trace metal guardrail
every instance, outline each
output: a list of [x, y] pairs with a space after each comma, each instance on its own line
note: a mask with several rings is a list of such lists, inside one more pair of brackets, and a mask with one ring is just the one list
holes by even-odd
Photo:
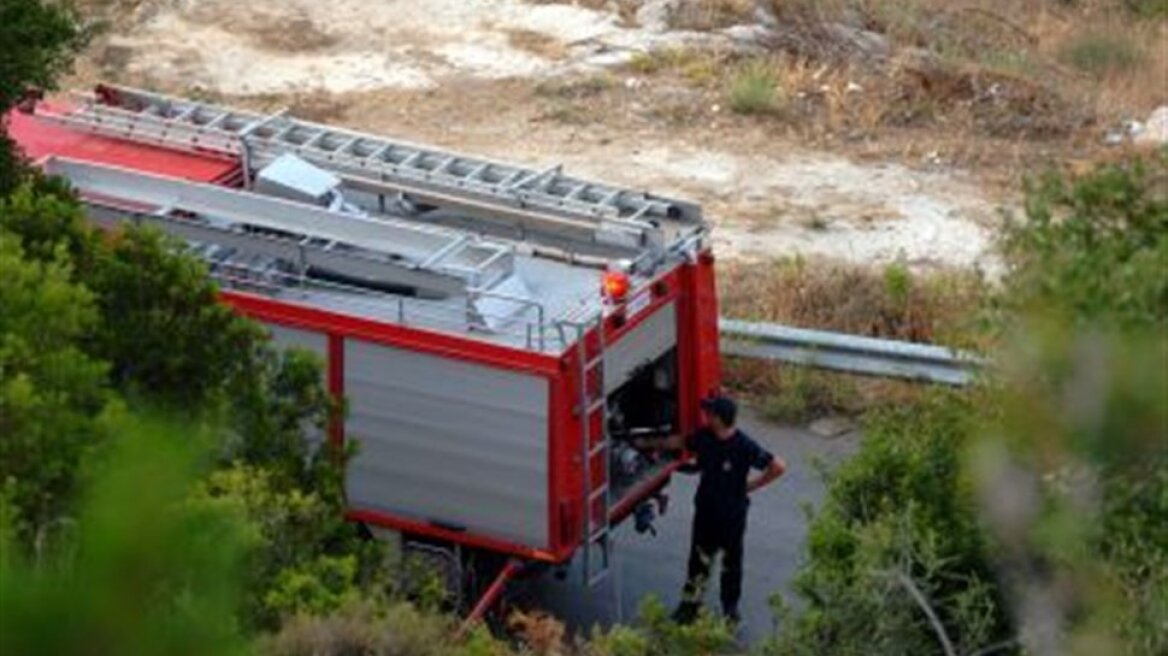
[[858, 336], [847, 334], [727, 319], [719, 321], [722, 352], [727, 355], [776, 361], [858, 374], [897, 378], [959, 386], [970, 385], [985, 362], [977, 356], [939, 346]]

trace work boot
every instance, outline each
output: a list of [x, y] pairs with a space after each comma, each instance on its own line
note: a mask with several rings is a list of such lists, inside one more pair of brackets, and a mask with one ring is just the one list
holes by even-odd
[[674, 622], [680, 625], [688, 625], [693, 623], [697, 618], [700, 608], [699, 604], [692, 602], [684, 601], [679, 604], [672, 614], [672, 618]]

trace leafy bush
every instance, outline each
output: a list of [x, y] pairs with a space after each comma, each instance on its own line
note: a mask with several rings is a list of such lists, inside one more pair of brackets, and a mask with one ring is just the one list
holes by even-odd
[[640, 604], [637, 621], [632, 627], [616, 626], [608, 631], [594, 630], [590, 640], [582, 649], [584, 656], [705, 656], [709, 654], [724, 653], [733, 646], [735, 642], [732, 630], [724, 621], [704, 611], [693, 624], [679, 625], [673, 622], [666, 607], [655, 596], [647, 596]]
[[733, 111], [744, 114], [775, 114], [781, 110], [782, 96], [777, 77], [772, 67], [764, 62], [753, 62], [739, 69], [731, 79], [728, 94], [729, 106]]
[[1053, 172], [1029, 183], [1025, 220], [1013, 222], [1006, 235], [1005, 249], [1010, 267], [1009, 292], [1003, 299], [1007, 310], [1016, 316], [1033, 309], [1057, 312], [1080, 325], [1097, 324], [1132, 327], [1159, 325], [1168, 315], [1168, 277], [1162, 275], [1168, 266], [1168, 150], [1146, 159], [1107, 165], [1073, 182]]
[[[1013, 314], [1005, 326], [1012, 336], [1004, 356], [1004, 389], [984, 439], [975, 453], [985, 515], [1003, 547], [997, 560], [1012, 576], [1006, 589], [1015, 598], [1026, 648], [1036, 654], [1111, 652], [1157, 655], [1168, 649], [1168, 457], [1168, 285], [1163, 274], [1168, 267], [1168, 151], [1147, 158], [1108, 165], [1071, 181], [1052, 175], [1031, 186], [1026, 219], [1013, 226], [1006, 244], [1013, 271], [1001, 302]], [[1048, 609], [1041, 619], [1026, 611], [1033, 603]], [[1041, 622], [1046, 632], [1026, 630]]]
[[989, 546], [976, 519], [972, 485], [962, 471], [961, 454], [975, 417], [970, 399], [941, 393], [913, 406], [885, 409], [867, 418], [864, 442], [860, 452], [828, 477], [829, 498], [813, 519], [808, 539], [808, 561], [796, 579], [795, 590], [807, 604], [805, 611], [788, 620], [780, 638], [766, 647], [769, 654], [862, 654], [877, 653], [938, 654], [941, 638], [914, 594], [920, 594], [938, 617], [945, 637], [965, 654], [1009, 637], [1009, 621], [996, 598]]
[[[195, 508], [183, 503], [187, 488], [200, 472], [200, 451], [207, 442], [190, 427], [122, 419], [110, 426], [116, 443], [95, 473], [91, 493], [71, 520], [70, 540], [32, 559], [23, 557], [7, 525], [0, 525], [0, 614], [5, 629], [0, 632], [0, 654], [244, 654], [244, 641], [233, 611], [239, 597], [246, 529], [240, 516], [221, 508]], [[0, 499], [0, 522], [11, 515], [5, 501]]]
[[107, 365], [87, 355], [77, 344], [93, 329], [98, 317], [92, 293], [71, 281], [70, 265], [62, 250], [48, 261], [25, 260], [21, 239], [0, 227], [0, 336], [0, 485], [4, 488], [12, 512], [20, 513], [7, 527], [16, 531], [23, 545], [40, 545], [53, 527], [59, 527], [73, 508], [80, 485], [83, 461], [105, 440], [107, 430], [101, 418], [112, 408], [113, 397], [106, 383]]
[[[76, 11], [68, 3], [46, 2], [39, 0], [5, 0], [0, 6], [0, 43], [5, 44], [3, 62], [0, 66], [0, 124], [30, 86], [48, 90], [54, 87], [57, 77], [71, 66], [73, 54], [84, 46], [91, 32], [80, 25]], [[4, 131], [0, 131], [0, 195], [8, 193], [26, 177], [27, 172], [14, 144]]]
[[343, 521], [342, 473], [347, 454], [309, 447], [308, 432], [322, 437], [328, 419], [338, 412], [324, 386], [322, 364], [313, 353], [275, 350], [260, 327], [222, 306], [202, 264], [181, 253], [177, 243], [138, 227], [103, 237], [86, 224], [77, 201], [58, 185], [36, 178], [0, 203], [0, 298], [6, 311], [0, 316], [0, 425], [0, 478], [20, 550], [34, 553], [69, 541], [57, 528], [70, 522], [85, 481], [83, 462], [100, 462], [110, 443], [107, 415], [165, 410], [194, 424], [213, 426], [215, 462], [224, 468], [211, 474], [197, 487], [199, 507], [226, 508], [247, 518], [254, 536], [247, 546], [248, 582], [239, 613], [247, 630], [276, 627], [282, 614], [307, 609], [329, 611], [356, 596], [376, 597], [379, 584], [373, 573], [381, 559], [378, 543], [359, 539], [356, 527]]
[[828, 477], [829, 497], [812, 521], [808, 559], [795, 584], [806, 608], [785, 619], [785, 631], [767, 647], [774, 654], [939, 653], [967, 654], [980, 649], [1049, 655], [1103, 653], [1159, 654], [1168, 649], [1168, 410], [1168, 281], [1168, 209], [1163, 181], [1168, 179], [1168, 153], [1108, 166], [1074, 180], [1051, 174], [1028, 188], [1026, 217], [1009, 228], [1005, 249], [1011, 268], [1000, 292], [990, 297], [1002, 366], [987, 386], [965, 395], [947, 394], [870, 415], [861, 453]]

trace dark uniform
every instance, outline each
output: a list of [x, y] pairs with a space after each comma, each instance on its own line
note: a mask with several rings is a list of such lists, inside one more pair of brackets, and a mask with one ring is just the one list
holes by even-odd
[[687, 448], [696, 454], [696, 464], [700, 473], [700, 481], [695, 498], [695, 509], [686, 583], [679, 615], [682, 620], [692, 619], [700, 606], [714, 556], [720, 550], [723, 554], [720, 594], [723, 611], [727, 616], [736, 618], [742, 583], [743, 543], [749, 503], [746, 487], [749, 469], [766, 470], [775, 458], [740, 429], [728, 440], [721, 440], [708, 428], [702, 428], [687, 439]]

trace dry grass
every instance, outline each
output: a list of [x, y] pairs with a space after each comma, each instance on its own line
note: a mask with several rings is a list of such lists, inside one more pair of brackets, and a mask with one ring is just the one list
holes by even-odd
[[558, 60], [564, 58], [568, 53], [568, 46], [561, 41], [543, 33], [525, 29], [507, 29], [506, 34], [509, 45], [517, 49], [525, 51], [550, 60]]
[[676, 29], [701, 30], [714, 30], [749, 22], [753, 19], [756, 8], [755, 0], [692, 0], [680, 4], [676, 13], [672, 16], [671, 26]]
[[[915, 276], [899, 265], [880, 268], [798, 259], [756, 264], [724, 262], [720, 269], [720, 300], [724, 316], [909, 341], [941, 343], [972, 349], [980, 345], [976, 313], [986, 291], [985, 283], [971, 273], [949, 272]], [[729, 358], [725, 367], [727, 385], [747, 397], [772, 420], [799, 423], [828, 414], [858, 415], [879, 404], [905, 402], [921, 392], [920, 386], [911, 383], [877, 379]]]
[[[772, 0], [781, 28], [772, 53], [744, 61], [740, 55], [691, 48], [647, 53], [632, 60], [628, 72], [691, 86], [705, 94], [707, 103], [743, 108], [750, 120], [770, 121], [790, 135], [820, 147], [850, 150], [860, 155], [949, 162], [1014, 180], [1019, 172], [1058, 158], [1096, 158], [1104, 152], [1102, 134], [1129, 119], [1142, 119], [1168, 100], [1168, 19], [1146, 18], [1125, 7], [1141, 3], [1153, 14], [1158, 0], [1041, 0], [1023, 3], [1007, 0]], [[693, 4], [716, 13], [719, 2]], [[776, 94], [759, 81], [771, 77]], [[755, 111], [778, 103], [783, 111]]]
[[924, 390], [921, 385], [904, 381], [866, 377], [828, 371], [729, 357], [724, 360], [724, 384], [746, 400], [768, 420], [785, 424], [803, 424], [822, 417], [837, 415], [856, 417], [876, 408], [909, 403], [920, 397]]
[[[921, 48], [954, 65], [1026, 74], [1031, 84], [1047, 86], [1073, 104], [1085, 99], [1097, 99], [1092, 105], [1106, 115], [1107, 110], [1122, 106], [1128, 111], [1147, 112], [1168, 101], [1168, 15], [1168, 4], [1160, 0], [1082, 0], [1072, 3], [1055, 0], [1020, 2], [1012, 0], [985, 0], [978, 2], [953, 2], [949, 0], [772, 0], [780, 19], [801, 27], [814, 45], [807, 54], [825, 59], [831, 57], [831, 39], [824, 34], [823, 26], [837, 21], [885, 35], [895, 48]], [[1081, 66], [1067, 66], [1067, 60], [1080, 62]], [[1086, 67], [1086, 77], [1074, 69]]]
[[735, 318], [775, 322], [801, 327], [830, 330], [869, 336], [923, 342], [970, 346], [970, 311], [977, 307], [985, 291], [985, 285], [976, 274], [955, 271], [916, 276], [900, 265], [890, 265], [884, 269], [819, 260], [787, 259], [768, 263], [723, 262], [720, 269], [720, 297], [723, 314]]

